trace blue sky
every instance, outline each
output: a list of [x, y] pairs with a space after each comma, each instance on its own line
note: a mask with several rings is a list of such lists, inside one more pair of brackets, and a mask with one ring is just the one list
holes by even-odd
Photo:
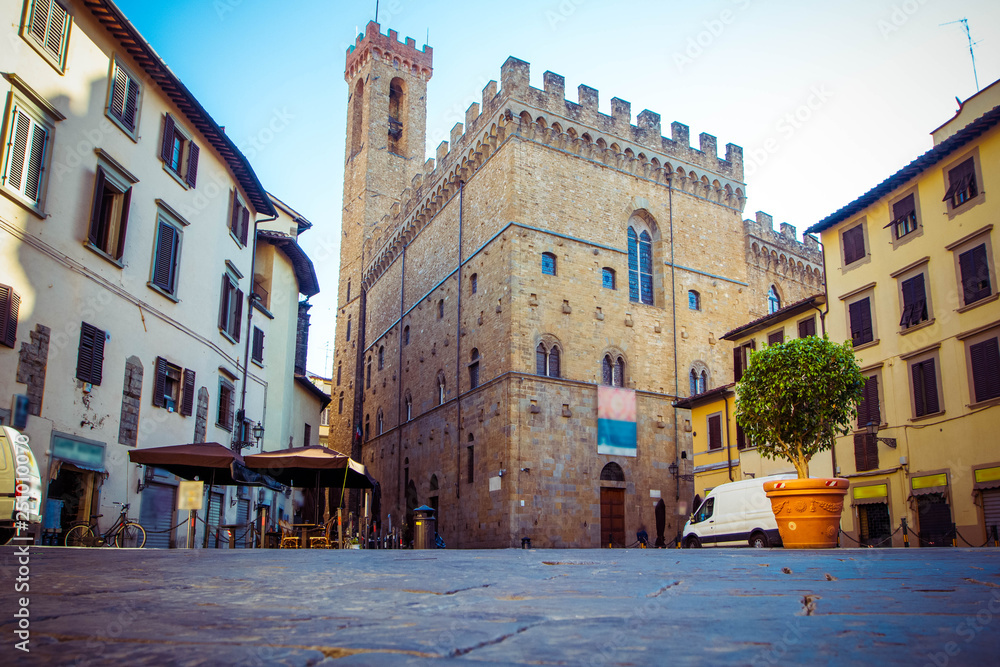
[[[952, 116], [958, 104], [976, 92], [967, 40], [961, 24], [939, 25], [966, 17], [972, 30], [980, 88], [1000, 78], [1000, 3], [995, 0], [844, 0], [820, 3], [752, 0], [617, 2], [582, 0], [488, 3], [399, 0], [379, 0], [379, 21], [384, 33], [390, 28], [434, 47], [434, 74], [428, 86], [428, 156], [450, 131], [511, 54], [531, 63], [531, 83], [540, 88], [546, 69], [565, 76], [567, 96], [574, 101], [579, 83], [599, 89], [601, 110], [609, 114], [612, 96], [631, 101], [633, 117], [646, 108], [661, 114], [666, 133], [672, 120], [690, 125], [693, 145], [702, 131], [717, 136], [722, 156], [727, 142], [744, 148], [748, 200], [744, 218], [760, 209], [802, 230], [863, 193], [931, 146], [929, 132]], [[117, 0], [122, 10], [249, 158], [264, 186], [315, 223], [300, 241], [315, 262], [323, 291], [313, 299], [309, 371], [330, 375], [339, 253], [347, 90], [343, 75], [346, 48], [374, 15], [376, 2], [228, 0]]]

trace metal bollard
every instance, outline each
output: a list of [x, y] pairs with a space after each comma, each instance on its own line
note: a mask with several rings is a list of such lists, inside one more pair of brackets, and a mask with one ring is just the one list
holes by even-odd
[[901, 520], [901, 526], [903, 533], [903, 537], [904, 547], [907, 548], [909, 547], [908, 534], [907, 520], [904, 516]]

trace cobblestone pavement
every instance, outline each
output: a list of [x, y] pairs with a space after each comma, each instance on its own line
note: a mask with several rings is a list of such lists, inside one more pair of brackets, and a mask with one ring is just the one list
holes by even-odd
[[[31, 547], [26, 558], [8, 546], [0, 550], [0, 664], [161, 665], [426, 665], [447, 662], [459, 665], [849, 664], [998, 665], [1000, 635], [1000, 549], [842, 549], [810, 552], [777, 550], [695, 550], [297, 551], [133, 550]], [[28, 597], [30, 654], [16, 649], [20, 597]], [[29, 592], [16, 592], [20, 558], [27, 560]]]

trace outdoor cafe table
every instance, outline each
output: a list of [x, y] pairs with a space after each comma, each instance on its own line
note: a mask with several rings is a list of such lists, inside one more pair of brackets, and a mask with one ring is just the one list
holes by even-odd
[[292, 527], [298, 529], [300, 533], [300, 544], [301, 548], [309, 548], [308, 539], [308, 533], [311, 528], [316, 528], [318, 524], [312, 523], [300, 523], [296, 524], [292, 524]]

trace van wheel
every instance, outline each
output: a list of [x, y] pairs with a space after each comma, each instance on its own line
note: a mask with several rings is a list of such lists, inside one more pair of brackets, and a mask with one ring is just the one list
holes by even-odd
[[684, 542], [684, 546], [689, 549], [694, 548], [701, 548], [702, 546], [700, 539], [696, 536], [693, 535], [686, 538]]
[[769, 548], [770, 545], [767, 536], [763, 532], [756, 531], [751, 534], [749, 541], [750, 547], [760, 549]]

